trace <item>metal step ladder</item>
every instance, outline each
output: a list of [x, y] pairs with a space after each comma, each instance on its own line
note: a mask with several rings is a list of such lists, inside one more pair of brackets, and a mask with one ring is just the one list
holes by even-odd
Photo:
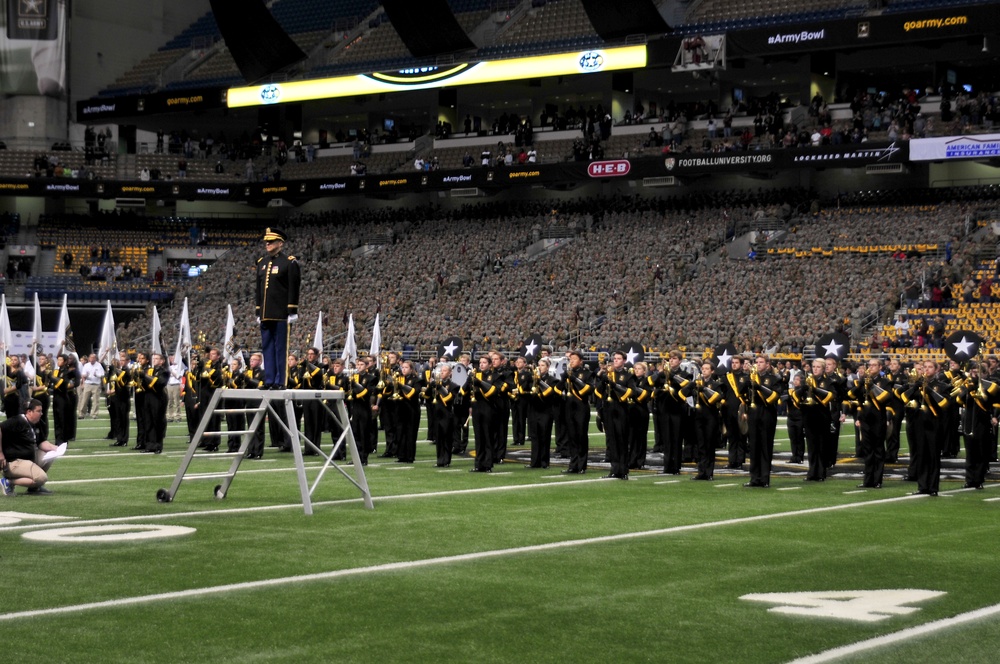
[[[197, 428], [170, 488], [157, 490], [156, 497], [159, 502], [173, 502], [183, 480], [220, 479], [224, 481], [213, 489], [213, 495], [219, 500], [224, 499], [257, 430], [262, 425], [266, 414], [270, 413], [287, 433], [290, 438], [305, 515], [312, 515], [312, 495], [329, 468], [334, 468], [361, 492], [366, 509], [373, 509], [372, 499], [350, 424], [344, 400], [345, 392], [337, 390], [290, 390], [220, 389], [215, 391]], [[298, 431], [294, 425], [295, 419], [293, 402], [319, 401], [341, 426], [342, 432], [329, 455]], [[186, 475], [200, 445], [206, 439], [215, 439], [234, 434], [242, 435], [240, 447], [227, 472]], [[206, 431], [214, 415], [236, 414], [252, 415], [252, 421], [245, 431]], [[324, 458], [325, 461], [311, 487], [307, 481], [300, 440]], [[344, 444], [349, 448], [355, 478], [332, 459]], [[226, 401], [243, 401], [244, 407], [220, 408], [219, 404]], [[218, 459], [219, 455], [198, 455], [198, 458]], [[279, 415], [282, 404], [284, 413]]]

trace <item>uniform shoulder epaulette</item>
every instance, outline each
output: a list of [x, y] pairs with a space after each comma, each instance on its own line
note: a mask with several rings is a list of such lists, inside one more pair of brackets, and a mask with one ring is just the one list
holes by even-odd
[[293, 255], [289, 255], [288, 258], [288, 260], [296, 260], [296, 257]]
[[257, 259], [257, 263], [259, 263], [264, 260], [264, 258], [266, 257], [262, 256]]

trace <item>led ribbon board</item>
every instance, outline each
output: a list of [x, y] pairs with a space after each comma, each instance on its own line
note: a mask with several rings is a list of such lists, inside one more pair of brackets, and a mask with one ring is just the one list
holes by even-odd
[[281, 83], [271, 83], [247, 87], [230, 88], [227, 94], [228, 106], [234, 108], [334, 98], [360, 95], [478, 84], [513, 80], [642, 68], [646, 66], [646, 45], [639, 45], [609, 49], [594, 49], [585, 51], [473, 63], [420, 67], [392, 72], [376, 73]]

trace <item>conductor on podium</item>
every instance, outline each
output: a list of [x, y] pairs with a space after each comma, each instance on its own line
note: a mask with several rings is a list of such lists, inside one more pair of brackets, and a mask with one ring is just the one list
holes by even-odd
[[284, 253], [283, 248], [288, 237], [282, 230], [267, 228], [263, 237], [266, 253], [256, 261], [256, 315], [260, 323], [263, 350], [264, 382], [266, 389], [284, 389], [286, 381], [286, 359], [288, 355], [288, 325], [298, 319], [298, 303], [300, 287], [300, 269], [295, 257]]

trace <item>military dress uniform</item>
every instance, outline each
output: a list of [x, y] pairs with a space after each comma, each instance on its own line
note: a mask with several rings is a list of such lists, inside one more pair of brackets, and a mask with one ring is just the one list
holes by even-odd
[[681, 469], [683, 448], [683, 437], [688, 410], [686, 389], [691, 382], [690, 378], [680, 371], [666, 370], [652, 375], [652, 382], [656, 389], [655, 396], [657, 403], [658, 428], [663, 452], [663, 472], [669, 474], [679, 474]]
[[817, 378], [810, 373], [803, 381], [803, 385], [791, 392], [792, 399], [802, 412], [808, 459], [808, 469], [805, 481], [825, 481], [827, 468], [824, 462], [824, 451], [829, 440], [832, 417], [830, 405], [834, 397], [833, 387], [828, 377], [824, 375]]
[[527, 433], [527, 420], [529, 408], [528, 396], [532, 386], [533, 372], [528, 366], [513, 373], [514, 383], [511, 396], [512, 445], [517, 446], [524, 446]]
[[609, 369], [605, 374], [599, 375], [595, 387], [596, 396], [603, 402], [603, 420], [608, 460], [610, 464], [610, 472], [608, 476], [618, 479], [628, 479], [628, 454], [629, 436], [628, 405], [633, 400], [636, 390], [635, 376], [629, 371]]
[[730, 371], [722, 379], [723, 393], [723, 403], [722, 414], [728, 445], [728, 468], [741, 468], [745, 461], [747, 452], [747, 435], [740, 431], [739, 420], [739, 413], [741, 404], [746, 411], [749, 399], [749, 378], [742, 370], [738, 373]]
[[111, 445], [124, 447], [128, 445], [130, 421], [129, 417], [131, 406], [131, 382], [129, 374], [125, 368], [112, 366], [106, 374], [106, 378], [108, 382], [108, 407], [112, 423], [111, 428], [115, 436], [115, 442]]
[[450, 466], [452, 455], [452, 447], [455, 427], [454, 400], [459, 389], [449, 381], [440, 381], [432, 380], [425, 388], [425, 397], [435, 413], [433, 420], [436, 429], [434, 437], [437, 458], [436, 467], [446, 467]]
[[167, 423], [166, 419], [167, 401], [166, 387], [169, 381], [169, 369], [164, 365], [156, 366], [149, 364], [144, 366], [142, 372], [137, 376], [145, 396], [143, 404], [145, 415], [143, 419], [145, 430], [144, 452], [158, 454], [162, 452]]
[[769, 487], [777, 420], [777, 406], [780, 400], [782, 385], [781, 377], [771, 370], [763, 373], [752, 372], [750, 378], [750, 405], [748, 411], [748, 444], [750, 460], [749, 474], [750, 478], [749, 486], [762, 487]]
[[[310, 400], [302, 403], [302, 412], [303, 432], [306, 438], [313, 443], [317, 449], [321, 448], [322, 437], [327, 428], [327, 412], [320, 400]], [[313, 391], [322, 390], [326, 387], [326, 367], [321, 364], [313, 364], [304, 358], [299, 364], [299, 373], [301, 377], [300, 389]], [[303, 455], [315, 455], [319, 452], [305, 445]]]
[[533, 376], [531, 386], [525, 400], [528, 405], [527, 427], [528, 435], [531, 445], [530, 468], [548, 468], [550, 461], [550, 455], [552, 432], [555, 415], [561, 407], [563, 399], [556, 392], [556, 380], [547, 374], [538, 376], [537, 381]]
[[[245, 458], [250, 459], [261, 459], [263, 455], [264, 445], [264, 419], [262, 418], [259, 424], [253, 433], [251, 437], [250, 443], [245, 453]], [[264, 385], [264, 370], [260, 367], [252, 368], [248, 365], [243, 372], [243, 377], [242, 381], [244, 389], [263, 389]]]
[[714, 479], [715, 454], [721, 440], [721, 424], [722, 386], [720, 381], [713, 379], [707, 381], [699, 377], [694, 381], [695, 399], [694, 418], [696, 437], [695, 461], [697, 465], [697, 474], [691, 479], [708, 481]]
[[496, 410], [488, 400], [495, 397], [499, 389], [490, 380], [491, 376], [490, 371], [481, 371], [477, 369], [470, 373], [467, 383], [463, 389], [463, 393], [470, 401], [473, 426], [473, 435], [475, 443], [475, 463], [471, 472], [492, 472], [494, 461], [494, 443], [493, 424]]
[[866, 488], [879, 488], [882, 484], [884, 473], [888, 421], [891, 417], [888, 408], [893, 398], [892, 385], [884, 374], [876, 379], [862, 378], [856, 379], [848, 389], [849, 402], [854, 406], [854, 419], [860, 433], [861, 456], [864, 461], [864, 472], [862, 486]]
[[[260, 323], [266, 387], [273, 389], [283, 389], [286, 384], [288, 345], [288, 326], [290, 317], [297, 317], [301, 276], [299, 264], [294, 256], [286, 255], [280, 250], [273, 255], [267, 254], [257, 259], [256, 266], [256, 288], [255, 311]], [[285, 233], [276, 229], [268, 228], [264, 236], [265, 241], [286, 241]]]
[[993, 382], [970, 377], [964, 393], [965, 411], [965, 421], [963, 425], [966, 453], [965, 478], [965, 488], [973, 488], [982, 489], [989, 469], [992, 421], [1000, 412], [1000, 386]]
[[36, 372], [35, 377], [30, 387], [29, 394], [31, 397], [37, 399], [42, 405], [42, 415], [36, 428], [38, 432], [38, 436], [40, 440], [48, 440], [49, 428], [49, 412], [50, 402], [49, 385], [51, 382], [51, 369], [46, 368], [45, 370]]
[[[202, 365], [199, 377], [198, 403], [199, 419], [204, 421], [207, 416], [208, 418], [204, 431], [217, 432], [221, 430], [221, 415], [213, 412], [210, 417], [207, 412], [216, 390], [222, 389], [224, 383], [223, 360], [213, 361], [207, 358]], [[204, 437], [200, 446], [211, 452], [218, 450], [220, 442], [219, 436]]]
[[[238, 452], [242, 442], [242, 434], [231, 432], [243, 431], [247, 428], [246, 413], [242, 412], [230, 412], [225, 415], [227, 433], [227, 452], [232, 453]], [[233, 372], [227, 365], [223, 370], [223, 389], [242, 389], [244, 385], [243, 375], [241, 371]], [[238, 410], [246, 407], [246, 402], [241, 399], [226, 399], [226, 410]]]
[[628, 449], [628, 470], [642, 469], [646, 463], [650, 414], [649, 406], [653, 392], [647, 376], [641, 380], [636, 376], [634, 394], [627, 406], [627, 415], [629, 436]]
[[593, 392], [592, 377], [590, 370], [582, 366], [575, 369], [567, 368], [564, 378], [556, 387], [557, 392], [564, 397], [565, 423], [567, 438], [567, 454], [569, 458], [569, 467], [563, 472], [569, 474], [581, 474], [586, 472], [588, 460], [589, 448], [590, 397]]
[[951, 383], [936, 376], [930, 379], [923, 378], [911, 384], [903, 394], [906, 404], [914, 419], [909, 440], [913, 461], [914, 477], [919, 487], [916, 493], [936, 496], [939, 489], [941, 461], [941, 456], [947, 436], [948, 409], [953, 405], [950, 397]]

